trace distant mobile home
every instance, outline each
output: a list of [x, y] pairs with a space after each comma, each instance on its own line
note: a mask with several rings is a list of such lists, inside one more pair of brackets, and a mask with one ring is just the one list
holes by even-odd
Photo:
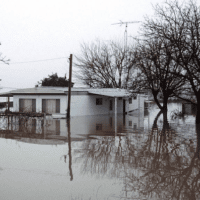
[[[122, 113], [126, 113], [135, 110], [139, 108], [144, 110], [145, 95], [129, 93], [126, 89], [110, 88], [97, 89], [89, 88], [71, 88], [71, 116], [97, 115], [106, 114]], [[42, 112], [53, 115], [57, 117], [64, 117], [67, 111], [68, 97], [68, 88], [64, 87], [37, 87], [33, 88], [30, 88], [14, 90], [9, 92], [7, 96], [13, 97], [13, 112]], [[6, 94], [2, 94], [1, 96], [6, 96]]]

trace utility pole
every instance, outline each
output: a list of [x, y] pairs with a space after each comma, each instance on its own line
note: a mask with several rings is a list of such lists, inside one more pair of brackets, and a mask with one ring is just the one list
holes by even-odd
[[72, 54], [70, 54], [70, 59], [69, 57], [70, 62], [69, 69], [69, 79], [68, 94], [68, 102], [67, 115], [67, 119], [71, 118], [70, 117], [70, 110], [71, 96], [71, 84], [72, 70]]
[[71, 145], [71, 133], [70, 122], [70, 118], [67, 118], [67, 124], [68, 138], [68, 148], [69, 162], [69, 167], [70, 181], [74, 180], [73, 179], [72, 166], [72, 160]]

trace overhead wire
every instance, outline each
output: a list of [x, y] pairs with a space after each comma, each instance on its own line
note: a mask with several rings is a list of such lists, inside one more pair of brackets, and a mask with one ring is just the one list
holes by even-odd
[[[18, 62], [11, 62], [7, 63], [10, 65], [15, 64], [24, 64], [28, 63], [41, 62], [49, 61], [54, 60], [65, 59], [68, 57], [60, 57], [56, 58], [49, 59], [37, 60], [32, 61]], [[0, 64], [4, 64], [6, 63], [2, 63]]]

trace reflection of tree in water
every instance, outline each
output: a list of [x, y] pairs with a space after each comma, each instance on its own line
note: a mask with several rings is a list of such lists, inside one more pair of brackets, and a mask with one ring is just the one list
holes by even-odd
[[98, 137], [98, 139], [85, 140], [81, 150], [79, 151], [80, 155], [81, 156], [77, 159], [81, 159], [83, 163], [82, 168], [82, 172], [85, 173], [90, 173], [94, 175], [98, 174], [100, 176], [106, 175], [112, 177], [117, 177], [121, 176], [121, 173], [120, 168], [121, 170], [125, 164], [126, 166], [126, 162], [125, 147], [126, 149], [128, 144], [124, 142], [124, 137], [120, 136], [119, 136], [117, 141], [114, 136], [108, 136], [106, 137]]
[[109, 163], [111, 162], [111, 155], [110, 155], [113, 145], [111, 145], [113, 139], [110, 137], [106, 137], [102, 140], [98, 140], [95, 142], [96, 140], [86, 140], [84, 144], [83, 151], [82, 149], [83, 154], [81, 154], [81, 157], [84, 158], [83, 161], [83, 170], [84, 172], [88, 172], [88, 171], [93, 174], [104, 174], [107, 172]]
[[[137, 186], [138, 195], [141, 197], [146, 197], [154, 199], [186, 199], [191, 200], [200, 198], [200, 160], [198, 159], [199, 151], [199, 139], [196, 151], [194, 151], [194, 146], [193, 142], [186, 140], [182, 142], [175, 140], [176, 139], [174, 135], [176, 134], [170, 127], [167, 121], [166, 115], [163, 113], [163, 126], [160, 131], [156, 125], [157, 123], [157, 118], [155, 121], [148, 139], [143, 147], [137, 155], [137, 166], [133, 164], [132, 168], [137, 168], [141, 175], [135, 175], [130, 171], [126, 175], [126, 187], [128, 191], [133, 192]], [[199, 128], [196, 133], [199, 133]]]
[[[139, 198], [154, 199], [200, 199], [200, 137], [200, 128], [196, 125], [197, 137], [197, 149], [194, 141], [178, 137], [176, 131], [171, 128], [167, 120], [167, 115], [160, 112], [155, 119], [151, 131], [141, 141], [133, 135], [130, 137], [119, 137], [117, 141], [115, 137], [101, 137], [96, 140], [86, 140], [80, 154], [84, 164], [82, 167], [83, 173], [97, 174], [100, 176], [107, 175], [111, 177], [118, 177], [124, 179], [124, 186], [125, 194], [121, 197], [127, 199]], [[163, 119], [163, 125], [158, 127], [157, 122], [162, 113]]]

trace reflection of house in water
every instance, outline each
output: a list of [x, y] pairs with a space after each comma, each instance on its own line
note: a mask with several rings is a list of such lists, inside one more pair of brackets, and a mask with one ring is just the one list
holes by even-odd
[[[144, 127], [143, 122], [144, 114], [136, 115], [126, 115], [118, 114], [117, 118], [113, 115], [104, 115], [88, 116], [84, 116], [72, 117], [70, 121], [71, 136], [72, 140], [76, 140], [83, 139], [89, 136], [94, 135], [111, 135], [115, 136], [117, 132], [118, 133], [125, 133], [131, 130], [135, 131]], [[47, 117], [46, 119], [42, 118], [29, 118], [17, 116], [12, 116], [14, 117], [9, 117], [1, 118], [4, 125], [3, 130], [8, 133], [6, 137], [11, 138], [20, 137], [24, 138], [41, 139], [50, 139], [63, 140], [68, 141], [68, 131], [66, 119], [54, 119], [51, 117]], [[114, 120], [117, 119], [117, 121]]]
[[[80, 117], [72, 118], [71, 123], [71, 129], [72, 137], [75, 132], [75, 134], [86, 135], [113, 135], [113, 137], [115, 133], [124, 133], [131, 129], [133, 130], [134, 129], [143, 128], [143, 115], [142, 117], [141, 115], [139, 120], [137, 115], [123, 115], [118, 113], [117, 118], [113, 115], [106, 115], [92, 116]], [[117, 119], [117, 122], [114, 120]]]
[[[25, 142], [41, 144], [59, 144], [65, 142], [60, 140], [66, 139], [66, 137], [61, 138], [60, 133], [60, 121], [58, 120], [53, 120], [49, 121], [39, 117], [35, 118], [18, 116], [12, 116], [8, 117], [1, 117], [1, 132], [0, 130], [1, 137], [20, 140]], [[46, 141], [50, 139], [57, 139], [56, 140]]]

